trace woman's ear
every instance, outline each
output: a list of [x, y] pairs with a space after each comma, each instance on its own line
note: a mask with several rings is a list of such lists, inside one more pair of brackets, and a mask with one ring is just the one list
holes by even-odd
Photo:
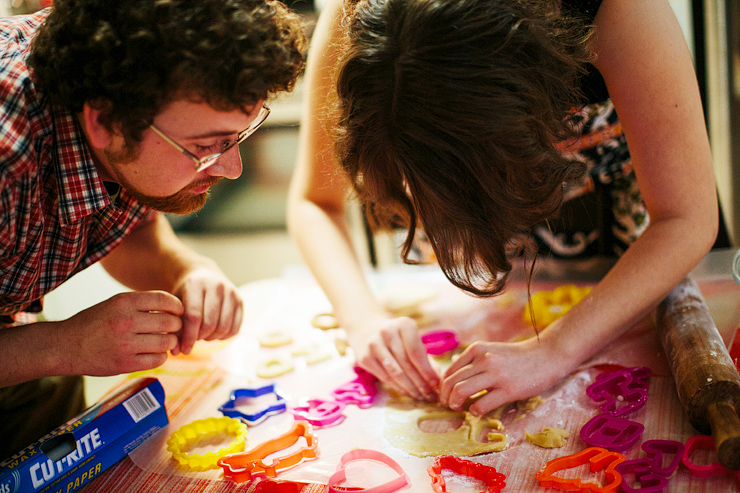
[[85, 133], [91, 146], [95, 148], [102, 149], [106, 148], [112, 141], [114, 134], [108, 126], [104, 123], [107, 112], [106, 109], [106, 104], [99, 102], [91, 102], [89, 101], [84, 104], [81, 116], [80, 121], [84, 128]]

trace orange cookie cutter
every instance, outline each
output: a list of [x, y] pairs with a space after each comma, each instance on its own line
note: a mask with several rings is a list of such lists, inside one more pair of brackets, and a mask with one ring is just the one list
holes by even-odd
[[[619, 485], [622, 481], [622, 477], [615, 467], [626, 460], [625, 456], [619, 453], [610, 451], [604, 448], [596, 447], [590, 447], [578, 453], [554, 459], [548, 462], [535, 476], [543, 487], [552, 487], [570, 491], [575, 491], [597, 493], [615, 493]], [[580, 478], [570, 479], [561, 478], [553, 475], [557, 471], [580, 466], [589, 462], [590, 469], [593, 473], [604, 470], [607, 483], [604, 487], [592, 482], [583, 483]]]
[[506, 476], [496, 471], [495, 468], [471, 461], [448, 455], [436, 457], [433, 464], [427, 468], [427, 472], [432, 479], [432, 487], [436, 493], [447, 493], [446, 483], [442, 475], [442, 470], [447, 469], [459, 475], [467, 476], [482, 481], [486, 483], [486, 489], [483, 493], [496, 493], [506, 486], [505, 480]]
[[[269, 477], [275, 477], [280, 472], [293, 467], [306, 460], [315, 460], [318, 441], [317, 436], [313, 433], [311, 425], [302, 421], [297, 421], [291, 430], [284, 434], [263, 443], [249, 451], [227, 455], [218, 461], [218, 465], [222, 467], [225, 475], [233, 479], [237, 484], [250, 480], [254, 475], [263, 474]], [[264, 459], [272, 454], [296, 444], [301, 437], [305, 438], [307, 445], [292, 453], [273, 459], [271, 464], [265, 463]]]

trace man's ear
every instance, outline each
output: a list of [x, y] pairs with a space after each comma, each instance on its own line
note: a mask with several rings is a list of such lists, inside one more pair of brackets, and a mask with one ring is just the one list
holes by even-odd
[[81, 122], [84, 127], [90, 145], [96, 148], [103, 149], [107, 147], [112, 141], [114, 134], [106, 124], [108, 104], [98, 101], [89, 101], [84, 104], [81, 116]]

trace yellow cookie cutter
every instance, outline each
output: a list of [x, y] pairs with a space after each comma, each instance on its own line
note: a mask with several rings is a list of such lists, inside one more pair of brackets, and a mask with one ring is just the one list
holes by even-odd
[[532, 323], [532, 313], [534, 313], [534, 320], [539, 327], [546, 327], [562, 316], [583, 299], [592, 289], [588, 287], [580, 288], [572, 284], [559, 286], [552, 291], [542, 291], [532, 294], [531, 299], [531, 304], [526, 304], [523, 315], [523, 320]]
[[[243, 451], [245, 447], [247, 431], [247, 425], [240, 420], [228, 417], [216, 418], [212, 417], [195, 421], [185, 425], [171, 434], [166, 443], [167, 449], [180, 465], [191, 470], [202, 471], [218, 467], [218, 461], [226, 455]], [[196, 443], [218, 436], [219, 435], [232, 435], [236, 438], [226, 447], [222, 448], [217, 451], [204, 454], [188, 454], [183, 450]]]

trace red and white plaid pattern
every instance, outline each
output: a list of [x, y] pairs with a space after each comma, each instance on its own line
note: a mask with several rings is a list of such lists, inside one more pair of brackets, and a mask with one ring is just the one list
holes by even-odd
[[74, 116], [62, 107], [55, 105], [35, 87], [26, 63], [32, 39], [36, 30], [49, 12], [45, 10], [29, 16], [0, 18], [0, 316], [8, 316], [23, 311], [40, 311], [40, 298], [76, 273], [98, 261], [116, 247], [149, 212], [123, 190], [113, 204], [97, 171], [83, 135]]

